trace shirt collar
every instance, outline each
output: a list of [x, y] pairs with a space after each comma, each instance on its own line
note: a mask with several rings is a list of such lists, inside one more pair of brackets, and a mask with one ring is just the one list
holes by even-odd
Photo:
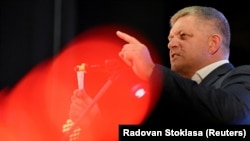
[[196, 72], [192, 77], [191, 79], [195, 81], [199, 84], [205, 77], [215, 69], [220, 66], [226, 63], [230, 63], [229, 62], [228, 60], [222, 60], [218, 61], [204, 67], [197, 71]]

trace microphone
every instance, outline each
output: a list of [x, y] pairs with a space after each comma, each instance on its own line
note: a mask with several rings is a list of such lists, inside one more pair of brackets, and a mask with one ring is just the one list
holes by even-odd
[[119, 71], [122, 67], [121, 62], [116, 59], [106, 59], [103, 64], [97, 64], [89, 65], [91, 64], [86, 64], [86, 71], [89, 72], [106, 72], [111, 73], [117, 71]]

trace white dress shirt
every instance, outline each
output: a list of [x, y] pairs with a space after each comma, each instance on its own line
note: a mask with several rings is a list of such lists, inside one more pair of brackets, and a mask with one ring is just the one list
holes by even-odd
[[226, 63], [230, 63], [229, 62], [228, 60], [222, 60], [215, 62], [209, 65], [204, 67], [199, 70], [193, 75], [191, 79], [195, 81], [196, 81], [199, 85], [203, 79], [210, 73], [215, 69], [220, 66]]

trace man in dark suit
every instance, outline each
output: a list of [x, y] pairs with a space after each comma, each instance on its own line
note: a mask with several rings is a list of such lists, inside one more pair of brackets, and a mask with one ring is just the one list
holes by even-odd
[[119, 55], [133, 70], [137, 76], [146, 81], [152, 82], [152, 88], [160, 88], [161, 92], [156, 106], [148, 120], [153, 122], [147, 122], [155, 124], [159, 120], [159, 125], [166, 124], [168, 125], [173, 124], [209, 124], [213, 123], [218, 124], [250, 124], [250, 66], [243, 66], [235, 68], [228, 60], [230, 52], [229, 48], [230, 44], [230, 28], [227, 20], [221, 12], [211, 7], [191, 6], [182, 9], [172, 16], [170, 20], [171, 29], [168, 37], [169, 41], [168, 46], [170, 50], [170, 57], [171, 69], [154, 63], [146, 46], [135, 38], [125, 33], [118, 31], [117, 34], [119, 37], [127, 42], [123, 47]]

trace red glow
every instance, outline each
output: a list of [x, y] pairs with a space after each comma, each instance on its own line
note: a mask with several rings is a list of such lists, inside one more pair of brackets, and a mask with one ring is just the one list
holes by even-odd
[[[100, 64], [104, 63], [105, 59], [119, 59], [118, 54], [124, 43], [114, 35], [116, 30], [124, 31], [133, 35], [139, 38], [141, 42], [150, 43], [131, 30], [123, 28], [105, 26], [89, 30], [75, 39], [69, 44], [54, 58], [39, 65], [29, 72], [4, 99], [1, 105], [1, 132], [0, 139], [7, 141], [58, 141], [63, 135], [61, 131], [63, 125], [68, 118], [69, 107], [70, 103], [70, 98], [77, 86], [76, 72], [74, 70], [75, 66], [85, 63], [90, 64]], [[140, 124], [144, 120], [148, 113], [149, 108], [151, 108], [150, 101], [152, 97], [149, 93], [138, 99], [131, 90], [135, 85], [142, 84], [145, 89], [149, 86], [137, 78], [132, 71], [124, 63], [124, 69], [120, 73], [118, 78], [109, 88], [103, 96], [98, 102], [103, 115], [109, 127], [104, 127], [104, 125], [93, 125], [95, 129], [100, 129], [100, 132], [91, 133], [89, 136], [100, 136], [97, 138], [104, 138], [109, 141], [112, 140], [118, 140], [118, 124]], [[103, 70], [98, 70], [94, 72], [87, 72], [85, 75], [85, 88], [88, 94], [94, 98], [98, 92], [109, 78], [111, 74]], [[101, 131], [106, 131], [105, 134]]]

